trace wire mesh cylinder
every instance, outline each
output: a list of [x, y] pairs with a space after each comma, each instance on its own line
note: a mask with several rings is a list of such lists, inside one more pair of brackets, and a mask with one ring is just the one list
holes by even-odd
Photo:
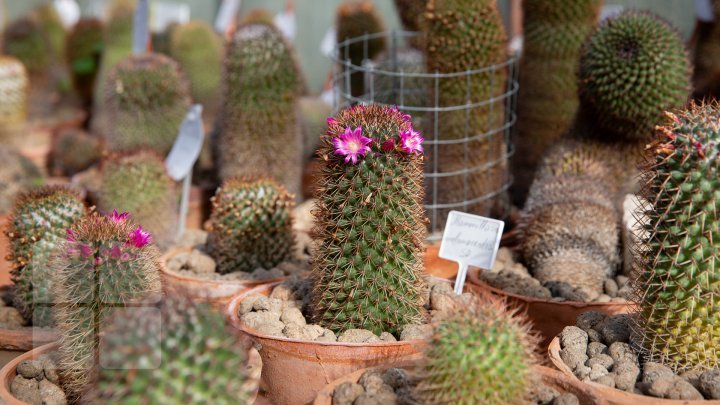
[[[441, 236], [449, 211], [454, 210], [503, 219], [509, 214], [510, 205], [507, 191], [513, 181], [509, 172], [509, 159], [514, 151], [510, 141], [516, 119], [515, 102], [518, 89], [516, 56], [511, 56], [502, 64], [480, 67], [470, 71], [447, 73], [427, 72], [423, 52], [405, 45], [419, 33], [399, 31], [389, 31], [352, 38], [337, 44], [332, 56], [335, 63], [334, 76], [334, 94], [336, 112], [350, 105], [378, 103], [397, 107], [413, 117], [413, 126], [425, 136], [425, 156], [426, 208], [429, 220], [430, 239], [437, 239]], [[368, 44], [382, 38], [387, 45], [386, 51], [373, 59], [350, 57], [350, 49], [368, 49]]]

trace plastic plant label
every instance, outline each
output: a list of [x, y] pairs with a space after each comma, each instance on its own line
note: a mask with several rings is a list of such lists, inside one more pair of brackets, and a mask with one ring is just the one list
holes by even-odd
[[695, 10], [697, 19], [703, 22], [713, 22], [715, 19], [715, 17], [711, 0], [695, 0], [694, 5], [695, 3]]
[[138, 0], [137, 6], [135, 12], [133, 22], [133, 36], [132, 51], [133, 55], [138, 55], [146, 52], [149, 40], [148, 13], [148, 0]]
[[182, 24], [186, 23], [190, 21], [191, 12], [190, 5], [176, 2], [167, 2], [153, 1], [150, 8], [150, 21], [149, 25], [151, 31], [157, 33], [165, 31], [169, 25], [173, 23]]
[[53, 5], [61, 20], [63, 24], [66, 29], [71, 29], [76, 23], [79, 20], [81, 12], [79, 6], [75, 0], [54, 0]]
[[330, 57], [333, 53], [337, 43], [336, 38], [337, 34], [336, 33], [336, 29], [333, 27], [329, 27], [320, 43], [320, 50], [323, 55]]
[[286, 10], [282, 12], [275, 15], [273, 21], [276, 26], [283, 34], [289, 41], [294, 42], [296, 35], [296, 17], [294, 11], [290, 10]]
[[241, 0], [222, 0], [222, 3], [221, 3], [217, 13], [214, 25], [216, 32], [223, 34], [225, 34], [232, 25], [240, 7], [242, 2]]
[[457, 262], [460, 267], [456, 278], [454, 290], [457, 295], [461, 295], [467, 274], [468, 266], [472, 266], [491, 270], [496, 258], [505, 222], [498, 220], [451, 210], [448, 217], [443, 235], [438, 257]]
[[204, 132], [202, 118], [202, 105], [195, 103], [189, 110], [180, 127], [179, 133], [173, 146], [165, 161], [165, 165], [169, 175], [173, 180], [178, 181], [186, 177], [190, 172], [195, 162], [200, 154], [204, 139]]

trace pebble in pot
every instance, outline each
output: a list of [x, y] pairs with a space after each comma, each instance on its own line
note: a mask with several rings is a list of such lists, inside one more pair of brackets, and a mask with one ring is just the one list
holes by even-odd
[[33, 405], [37, 404], [50, 405], [64, 405], [68, 403], [64, 392], [58, 385], [58, 378], [56, 362], [52, 355], [42, 355], [36, 360], [25, 360], [19, 363], [17, 367], [17, 374], [12, 380], [10, 386], [11, 393], [19, 400]]

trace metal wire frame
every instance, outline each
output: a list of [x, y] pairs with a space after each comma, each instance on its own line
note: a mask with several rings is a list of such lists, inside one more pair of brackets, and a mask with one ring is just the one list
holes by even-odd
[[[441, 238], [447, 213], [451, 210], [468, 211], [471, 207], [494, 202], [492, 211], [478, 213], [504, 219], [509, 215], [510, 207], [507, 191], [512, 183], [512, 177], [509, 172], [509, 160], [514, 152], [511, 140], [516, 121], [516, 100], [519, 87], [517, 58], [514, 54], [502, 63], [461, 72], [443, 73], [425, 71], [424, 60], [410, 65], [402, 59], [402, 52], [414, 52], [405, 47], [409, 39], [419, 36], [419, 33], [403, 31], [386, 31], [348, 39], [337, 44], [331, 56], [334, 63], [333, 78], [335, 112], [354, 104], [383, 104], [393, 106], [415, 117], [424, 117], [427, 125], [420, 125], [425, 138], [425, 148], [433, 157], [425, 168], [426, 187], [427, 193], [425, 206], [429, 220], [430, 241]], [[465, 112], [465, 135], [456, 139], [441, 139], [440, 128], [444, 113]], [[458, 81], [465, 79], [466, 103], [458, 105], [441, 105], [441, 81], [446, 80]], [[471, 143], [490, 139], [501, 135], [504, 149], [500, 154], [494, 154], [488, 147], [488, 157], [480, 164], [471, 164], [469, 157], [474, 152], [470, 148]], [[498, 169], [502, 167], [503, 177], [495, 187], [482, 193], [473, 192], [468, 183], [469, 176]], [[498, 123], [489, 122], [485, 131], [473, 133], [469, 124], [472, 111], [487, 107], [490, 122], [494, 116], [493, 111], [499, 104], [504, 108], [504, 118]], [[441, 147], [450, 145], [464, 146], [463, 168], [454, 170], [442, 170], [439, 166]], [[461, 175], [463, 179], [462, 197], [459, 201], [440, 202], [440, 194], [443, 188], [443, 183]], [[368, 42], [374, 40], [384, 40], [388, 50], [374, 61], [368, 60]], [[472, 88], [473, 79], [488, 77], [487, 96], [477, 100]], [[363, 74], [365, 84], [363, 94], [354, 96], [351, 92], [351, 75]], [[361, 64], [353, 63], [349, 54], [350, 46], [363, 43], [363, 56]], [[504, 91], [494, 94], [496, 75], [506, 71], [507, 83], [501, 83]]]

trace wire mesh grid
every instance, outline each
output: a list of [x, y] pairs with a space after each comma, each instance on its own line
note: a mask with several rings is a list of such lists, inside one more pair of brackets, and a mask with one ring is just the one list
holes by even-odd
[[[387, 31], [348, 39], [337, 44], [331, 57], [335, 64], [333, 78], [335, 112], [351, 105], [376, 103], [394, 106], [412, 116], [414, 127], [420, 130], [425, 138], [425, 175], [426, 191], [425, 206], [429, 220], [430, 240], [440, 239], [449, 211], [455, 210], [503, 219], [509, 215], [510, 207], [507, 190], [512, 183], [509, 161], [514, 151], [511, 140], [516, 120], [515, 108], [518, 89], [517, 70], [517, 57], [513, 55], [502, 63], [466, 71], [449, 73], [427, 72], [424, 53], [407, 45], [417, 41], [419, 33], [404, 31]], [[369, 50], [383, 46], [386, 50], [372, 59], [368, 58]]]

